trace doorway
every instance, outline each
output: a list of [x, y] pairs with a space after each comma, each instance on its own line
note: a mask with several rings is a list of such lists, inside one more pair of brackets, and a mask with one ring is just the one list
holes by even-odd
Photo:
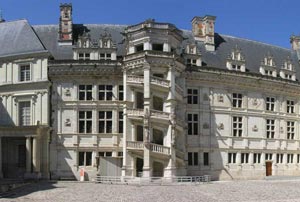
[[272, 162], [268, 161], [266, 163], [266, 176], [272, 176]]
[[136, 176], [138, 177], [142, 177], [143, 169], [143, 159], [140, 158], [136, 158]]

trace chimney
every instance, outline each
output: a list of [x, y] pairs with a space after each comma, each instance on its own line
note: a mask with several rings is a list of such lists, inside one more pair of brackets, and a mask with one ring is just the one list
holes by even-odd
[[214, 16], [207, 15], [203, 17], [199, 17], [197, 16], [192, 19], [192, 32], [196, 41], [199, 41], [204, 42], [206, 50], [209, 51], [215, 51], [215, 47], [214, 36], [215, 32], [214, 29], [216, 17]]
[[73, 45], [73, 32], [72, 13], [72, 4], [70, 3], [63, 3], [65, 4], [60, 4], [60, 10], [59, 29], [59, 45]]
[[291, 46], [293, 50], [300, 50], [300, 36], [298, 36], [292, 35], [290, 38], [290, 40]]

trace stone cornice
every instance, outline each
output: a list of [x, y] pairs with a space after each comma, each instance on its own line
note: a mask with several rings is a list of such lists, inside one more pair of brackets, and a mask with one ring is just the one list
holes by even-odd
[[0, 57], [0, 63], [3, 63], [12, 62], [17, 59], [30, 58], [47, 58], [51, 56], [51, 53], [50, 55], [49, 51], [46, 50], [44, 51], [33, 52], [25, 53], [14, 54], [3, 56]]
[[84, 75], [101, 76], [104, 74], [111, 75], [122, 74], [121, 63], [118, 61], [104, 60], [90, 61], [68, 60], [62, 60], [60, 61], [56, 60], [54, 61], [49, 61], [49, 76], [50, 78], [54, 76], [63, 76], [70, 75], [74, 76], [79, 75]]
[[279, 93], [284, 94], [300, 95], [300, 83], [297, 81], [288, 80], [280, 78], [270, 77], [272, 76], [266, 76], [254, 73], [243, 72], [233, 71], [215, 68], [203, 67], [198, 67], [196, 68], [190, 68], [184, 73], [188, 83], [188, 81], [196, 80], [202, 83], [220, 85], [226, 88], [226, 86], [231, 88], [234, 87], [245, 90], [263, 91]]

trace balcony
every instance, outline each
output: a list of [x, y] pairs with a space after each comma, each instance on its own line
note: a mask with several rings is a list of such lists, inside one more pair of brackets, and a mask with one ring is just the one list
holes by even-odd
[[[170, 82], [167, 80], [157, 77], [151, 77], [150, 80], [152, 87], [158, 87], [158, 90], [162, 90], [166, 91], [170, 89], [169, 88]], [[128, 85], [141, 86], [143, 86], [144, 81], [144, 77], [142, 76], [130, 75], [127, 77], [127, 81]]]
[[170, 152], [170, 148], [165, 146], [152, 143], [150, 143], [150, 151], [153, 152], [163, 154], [168, 155], [172, 154]]
[[[161, 121], [162, 120], [169, 121], [169, 116], [170, 114], [166, 112], [155, 110], [150, 110], [150, 118], [156, 120], [158, 120], [157, 119]], [[136, 119], [142, 119], [144, 116], [144, 109], [127, 109], [127, 114], [129, 118]]]
[[144, 148], [144, 144], [143, 142], [135, 141], [127, 141], [127, 149], [139, 150], [143, 150]]
[[[161, 154], [168, 155], [172, 154], [170, 152], [170, 148], [165, 146], [152, 143], [149, 143], [150, 148], [149, 148], [151, 152]], [[144, 149], [144, 142], [136, 141], [127, 141], [127, 149], [130, 150], [140, 150], [140, 151]]]

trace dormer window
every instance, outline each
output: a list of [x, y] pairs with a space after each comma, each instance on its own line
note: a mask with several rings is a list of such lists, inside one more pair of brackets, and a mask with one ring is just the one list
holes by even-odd
[[285, 79], [292, 80], [296, 80], [296, 73], [294, 69], [293, 64], [289, 56], [285, 61], [280, 71], [280, 77]]
[[244, 72], [246, 71], [244, 55], [243, 57], [241, 50], [236, 46], [232, 51], [230, 55], [228, 56], [226, 65], [229, 70], [232, 70]]
[[270, 76], [277, 77], [277, 74], [276, 65], [273, 57], [269, 52], [264, 58], [262, 62], [261, 63], [260, 72], [263, 76], [264, 75]]
[[197, 60], [195, 59], [187, 59], [187, 65], [196, 66], [197, 66]]
[[78, 59], [81, 60], [90, 60], [90, 53], [79, 53], [78, 55]]
[[201, 66], [202, 62], [201, 58], [201, 54], [197, 52], [197, 46], [194, 44], [188, 44], [185, 49], [185, 53], [186, 65], [191, 66]]

